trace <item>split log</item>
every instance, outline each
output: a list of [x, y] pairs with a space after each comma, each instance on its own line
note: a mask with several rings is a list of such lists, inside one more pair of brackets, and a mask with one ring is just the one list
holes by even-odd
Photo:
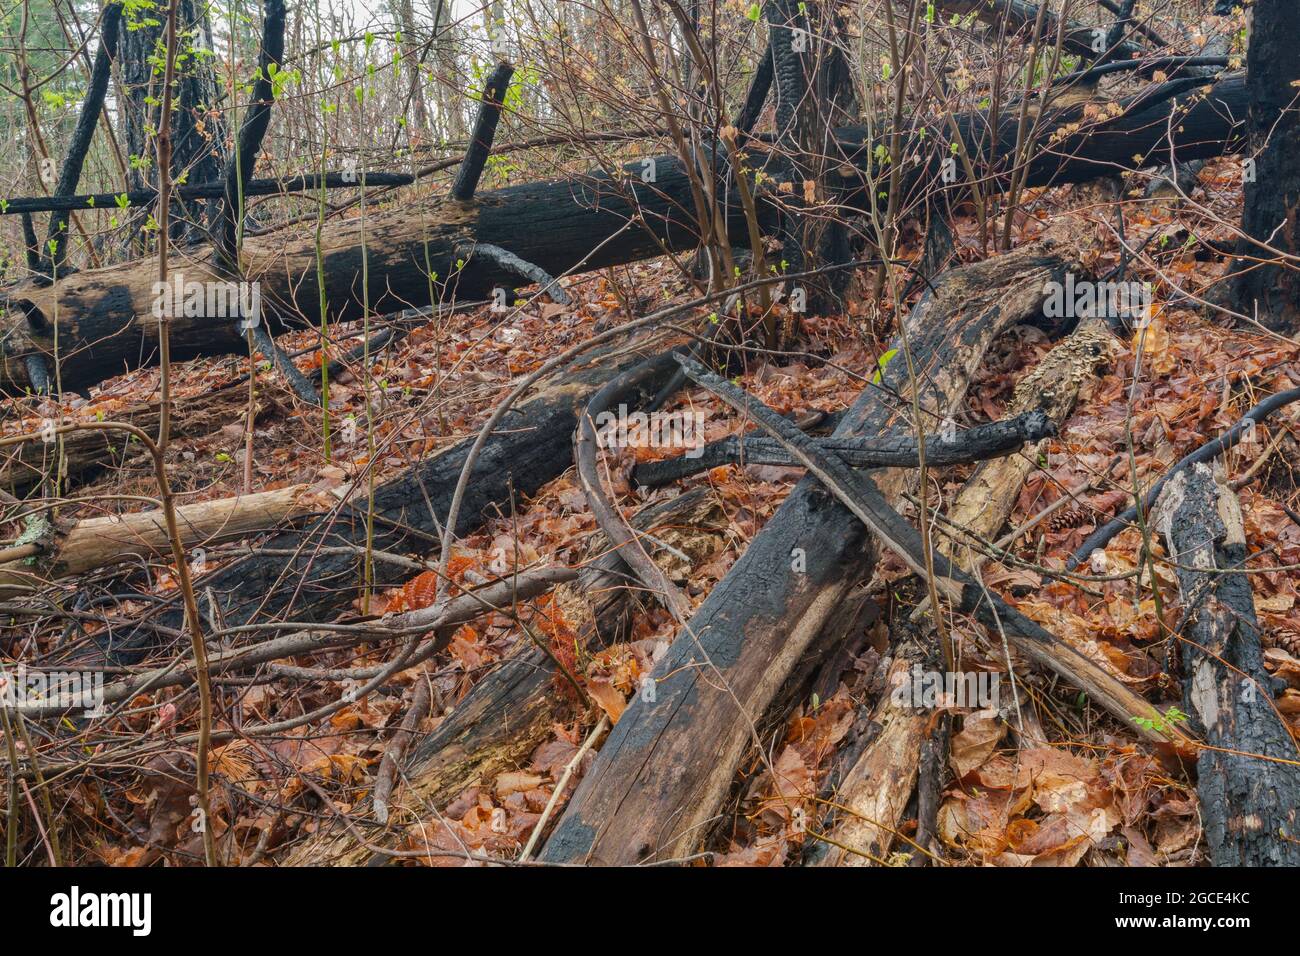
[[[497, 774], [521, 766], [573, 706], [556, 688], [557, 674], [551, 660], [541, 651], [527, 644], [481, 679], [432, 733], [414, 747], [404, 775], [411, 785], [404, 801], [416, 809], [416, 829], [424, 818], [422, 807], [429, 805], [442, 809], [468, 787], [491, 781]], [[622, 639], [639, 602], [639, 588], [631, 585], [631, 572], [617, 552], [610, 551], [604, 535], [598, 535], [589, 549], [590, 560], [575, 583], [557, 588], [553, 600], [583, 648], [592, 649]], [[703, 488], [642, 508], [630, 522], [637, 531], [653, 536], [643, 539], [652, 556], [665, 572], [681, 581], [722, 545], [726, 524], [716, 500]], [[288, 865], [383, 865], [391, 859], [362, 846], [348, 828], [333, 825], [320, 831], [292, 853]], [[395, 827], [370, 835], [370, 844], [392, 848], [408, 834], [407, 818], [394, 808]]]
[[[631, 162], [614, 178], [603, 173], [478, 193], [472, 201], [430, 200], [367, 214], [364, 252], [359, 219], [330, 224], [321, 239], [325, 289], [318, 288], [315, 237], [248, 237], [242, 247], [241, 275], [260, 284], [263, 318], [273, 335], [292, 325], [318, 321], [322, 294], [334, 322], [355, 321], [363, 316], [362, 257], [367, 256], [371, 314], [430, 304], [430, 298], [487, 298], [495, 287], [514, 288], [519, 278], [499, 258], [474, 254], [477, 246], [496, 246], [556, 277], [695, 248], [701, 233], [688, 211], [693, 209], [688, 173], [674, 156], [653, 157], [655, 183], [642, 183], [643, 163]], [[142, 261], [79, 273], [48, 287], [29, 282], [7, 291], [7, 309], [0, 318], [0, 393], [21, 394], [32, 385], [25, 359], [36, 354], [52, 359], [57, 321], [62, 382], [73, 389], [102, 380], [108, 373], [157, 362], [156, 262]], [[1140, 94], [1117, 118], [1100, 123], [1082, 123], [1082, 107], [1070, 107], [1043, 119], [1043, 137], [1052, 147], [1038, 150], [1024, 172], [1024, 186], [1083, 181], [1169, 161], [1221, 155], [1241, 148], [1240, 121], [1247, 108], [1243, 79], [1222, 80], [1184, 112], [1168, 95], [1187, 88], [1177, 81]], [[246, 351], [246, 340], [229, 311], [214, 304], [171, 320], [171, 347], [174, 360]], [[1005, 187], [1014, 149], [1016, 116], [1002, 116], [1000, 136], [990, 137], [987, 111], [955, 116], [957, 128], [987, 189]], [[922, 139], [919, 132], [904, 153], [910, 157], [904, 188], [910, 191], [939, 182], [933, 145], [952, 140], [946, 123]], [[226, 277], [215, 274], [210, 250], [196, 245], [171, 267], [171, 274], [221, 290]], [[863, 128], [840, 129], [841, 150], [862, 170], [873, 162], [874, 143]], [[743, 211], [734, 200], [723, 213], [730, 241], [741, 246], [750, 241]], [[867, 181], [878, 182], [873, 175], [843, 196], [844, 204], [870, 209]], [[770, 230], [778, 217], [777, 205], [760, 192], [758, 211], [762, 227]], [[1075, 132], [1054, 143], [1051, 132], [1068, 127]]]
[[[78, 521], [56, 541], [49, 554], [35, 554], [31, 559], [0, 564], [0, 594], [15, 586], [27, 589], [46, 580], [71, 576], [135, 558], [171, 558], [171, 545], [162, 511], [152, 511], [88, 518]], [[177, 529], [185, 549], [214, 545], [274, 530], [289, 518], [319, 509], [307, 495], [308, 485], [293, 485], [280, 489], [186, 505], [176, 508]]]
[[[899, 791], [918, 775], [923, 747], [912, 747], [912, 741], [924, 739], [927, 747], [934, 743], [924, 736], [930, 721], [928, 713], [918, 708], [899, 708], [886, 699], [878, 704], [878, 720], [884, 729], [846, 774], [838, 800], [859, 814], [843, 814], [830, 836], [830, 851], [821, 854], [818, 862], [852, 866], [872, 862], [888, 853], [909, 795]], [[1009, 411], [1023, 414], [1030, 408], [1046, 415], [1058, 427], [1063, 424], [1098, 364], [1111, 354], [1116, 342], [1101, 320], [1084, 320], [1073, 334], [1054, 347], [1018, 385]], [[951, 527], [966, 529], [988, 540], [1004, 525], [1026, 476], [1036, 467], [1040, 445], [1017, 454], [984, 462], [975, 470], [948, 511]], [[968, 572], [977, 573], [984, 560], [951, 537], [939, 541], [937, 551]], [[914, 622], [929, 604], [926, 597], [911, 617]]]
[[[653, 703], [637, 698], [616, 724], [543, 851], [541, 860], [616, 864], [677, 857], [702, 845], [731, 786], [739, 760], [751, 741], [751, 724], [760, 720], [804, 653], [815, 648], [827, 621], [871, 572], [877, 551], [862, 525], [812, 478], [802, 480], [722, 582], [716, 586], [653, 672], [658, 685]], [[946, 274], [906, 319], [923, 409], [935, 417], [925, 423], [931, 431], [960, 401], [990, 342], [1006, 328], [1039, 314], [1047, 281], [1062, 281], [1069, 264], [1051, 248], [1026, 248]], [[905, 361], [901, 358], [886, 365], [880, 386], [868, 388], [841, 421], [836, 438], [909, 430], [910, 403], [893, 397], [910, 393]], [[887, 495], [898, 497], [908, 477], [896, 470], [877, 475]]]
[[1180, 635], [1182, 646], [1184, 706], [1195, 730], [1204, 734], [1205, 746], [1196, 759], [1200, 810], [1211, 862], [1216, 866], [1300, 866], [1300, 749], [1274, 705], [1271, 677], [1265, 670], [1249, 574], [1241, 573], [1248, 558], [1243, 516], [1236, 495], [1208, 464], [1199, 463], [1174, 475], [1162, 493], [1153, 520], [1173, 560], [1184, 607]]
[[[367, 537], [367, 506], [364, 499], [310, 522], [305, 528], [281, 531], [263, 542], [262, 550], [239, 559], [199, 580], [196, 587], [217, 601], [220, 619], [231, 625], [258, 620], [320, 621], [330, 617], [364, 593], [361, 568]], [[605, 382], [642, 359], [624, 354], [598, 359], [547, 388], [508, 415], [484, 447], [473, 468], [455, 531], [460, 536], [479, 526], [493, 509], [508, 515], [514, 498], [532, 494], [571, 466], [570, 438], [577, 422], [576, 407]], [[373, 549], [377, 551], [424, 556], [436, 552], [451, 497], [474, 440], [470, 438], [444, 450], [375, 489]], [[169, 605], [126, 634], [105, 632], [103, 648], [117, 659], [134, 660], [154, 640], [150, 621], [179, 630], [183, 624], [181, 608]], [[654, 394], [675, 371], [675, 361], [667, 353], [654, 360], [663, 373], [632, 388], [622, 398], [631, 408]], [[386, 561], [374, 564], [375, 587], [384, 587], [410, 575], [407, 569]]]
[[[894, 699], [893, 689], [912, 681], [912, 668], [925, 662], [925, 653], [917, 640], [906, 640], [897, 647], [887, 675], [884, 693], [870, 717], [876, 733], [862, 755], [845, 774], [832, 801], [833, 828], [810, 862], [818, 866], [863, 866], [886, 863], [917, 781], [922, 753], [931, 716], [927, 708], [901, 704]], [[822, 835], [814, 831], [811, 838], [818, 839]]]
[[[1036, 468], [1046, 441], [1021, 453], [984, 462], [974, 471], [947, 512], [945, 527], [952, 532], [940, 541], [937, 549], [961, 569], [976, 574], [985, 559], [972, 545], [992, 538], [1008, 519], [1025, 480]], [[1119, 344], [1102, 320], [1085, 318], [1071, 335], [1054, 347], [1028, 375], [1018, 383], [1008, 412], [1021, 413], [1032, 408], [1044, 413], [1059, 428], [1070, 415], [1081, 392], [1092, 381], [1098, 366], [1112, 356]], [[928, 608], [928, 598], [917, 607], [918, 614]]]

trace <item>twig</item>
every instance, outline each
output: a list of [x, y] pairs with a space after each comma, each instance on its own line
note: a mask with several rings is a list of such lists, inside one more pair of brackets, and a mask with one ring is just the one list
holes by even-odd
[[585, 755], [609, 725], [608, 714], [603, 714], [600, 720], [566, 766], [518, 859], [520, 863], [527, 862], [573, 773]]

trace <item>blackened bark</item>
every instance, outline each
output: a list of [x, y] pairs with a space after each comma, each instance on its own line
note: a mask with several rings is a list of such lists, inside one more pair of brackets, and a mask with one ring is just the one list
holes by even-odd
[[219, 217], [215, 225], [215, 252], [219, 269], [231, 275], [239, 275], [236, 249], [238, 229], [244, 210], [244, 190], [250, 180], [270, 122], [274, 91], [274, 72], [280, 68], [283, 60], [286, 11], [283, 0], [265, 0], [265, 11], [257, 74], [253, 86], [252, 99], [240, 130], [237, 149], [227, 160], [224, 172], [224, 194]]
[[773, 76], [773, 58], [770, 40], [756, 67], [748, 88], [745, 100], [735, 122], [736, 127], [744, 133], [752, 132], [761, 114], [771, 88]]
[[462, 202], [469, 201], [473, 196], [492, 147], [507, 89], [514, 71], [512, 65], [503, 62], [499, 64], [485, 82], [478, 114], [471, 134], [468, 148], [450, 191], [452, 198]]
[[[70, 196], [76, 192], [86, 157], [103, 108], [109, 82], [112, 62], [117, 53], [123, 8], [119, 2], [105, 7], [101, 20], [101, 32], [99, 44], [91, 71], [91, 77], [74, 132], [70, 140], [54, 195], [61, 197]], [[67, 234], [68, 212], [55, 211], [49, 221], [46, 246], [54, 275], [62, 272], [67, 250]]]
[[[437, 276], [435, 295], [463, 300], [485, 298], [495, 286], [514, 286], [516, 275], [483, 255], [466, 262], [465, 249], [478, 244], [498, 245], [555, 277], [698, 247], [701, 232], [688, 210], [693, 208], [688, 177], [676, 157], [655, 157], [656, 183], [641, 182], [642, 163], [630, 163], [615, 180], [601, 174], [478, 193], [470, 204], [434, 200], [415, 210], [408, 207], [367, 216], [371, 313], [429, 304], [428, 262]], [[0, 318], [0, 391], [22, 394], [29, 386], [26, 357], [54, 355], [54, 316], [59, 320], [60, 369], [65, 389], [94, 384], [116, 372], [156, 362], [156, 323], [152, 316], [156, 263], [144, 261], [84, 272], [46, 288], [31, 282], [8, 291], [9, 307]], [[1034, 155], [1024, 185], [1035, 186], [1077, 182], [1169, 161], [1224, 154], [1241, 148], [1240, 123], [1247, 107], [1244, 79], [1222, 80], [1184, 106], [1165, 96], [1170, 85], [1147, 93], [1115, 120], [1080, 128], [1081, 108], [1064, 109], [1051, 118], [1058, 128], [1072, 123], [1077, 131]], [[275, 235], [248, 238], [243, 245], [246, 278], [260, 280], [263, 302], [288, 323], [319, 321], [316, 250], [312, 237]], [[332, 224], [324, 236], [325, 297], [334, 321], [354, 321], [362, 315], [360, 235], [355, 219]], [[227, 318], [174, 317], [171, 350], [175, 360], [247, 350], [246, 340]], [[1007, 125], [997, 154], [989, 155], [988, 113], [957, 116], [957, 125], [990, 189], [1002, 185], [1015, 130]], [[875, 148], [863, 129], [841, 128], [838, 141], [852, 163], [865, 168]], [[739, 202], [730, 202], [725, 211], [731, 242], [746, 245], [749, 231]], [[201, 249], [176, 266], [188, 281], [219, 278], [203, 270]], [[938, 176], [937, 168], [917, 164], [902, 189], [924, 189]], [[776, 199], [758, 195], [759, 225], [770, 230], [777, 219]], [[867, 208], [864, 184], [842, 196], [845, 204]], [[284, 326], [268, 315], [271, 333], [278, 335]]]
[[[542, 853], [541, 860], [625, 864], [689, 854], [706, 841], [719, 808], [732, 787], [734, 770], [751, 742], [753, 722], [761, 720], [806, 652], [829, 652], [826, 625], [872, 571], [877, 548], [860, 523], [811, 477], [800, 482], [721, 582], [717, 584], [655, 668], [655, 699], [636, 698], [618, 721]], [[1045, 282], [1061, 277], [1069, 265], [1056, 254], [1039, 249], [1024, 249], [949, 273], [907, 319], [923, 407], [943, 419], [966, 392], [968, 381], [994, 336], [1040, 310]], [[836, 427], [836, 437], [886, 434], [895, 429], [908, 430], [909, 401], [892, 398], [908, 389], [905, 362], [888, 362], [879, 388], [868, 388]], [[875, 473], [896, 496], [905, 485], [905, 476], [895, 470]]]
[[[1046, 414], [1037, 411], [1023, 414], [1010, 419], [977, 426], [948, 436], [928, 435], [926, 441], [926, 463], [932, 467], [985, 460], [1010, 454], [1029, 442], [1035, 442], [1055, 434], [1055, 427]], [[786, 450], [773, 439], [758, 434], [739, 438], [733, 436], [705, 446], [693, 458], [689, 454], [662, 461], [637, 464], [631, 477], [639, 486], [654, 487], [728, 463], [741, 463], [799, 467]], [[916, 467], [918, 463], [917, 442], [909, 436], [901, 435], [891, 438], [832, 438], [815, 440], [822, 450], [836, 455], [853, 467]]]
[[[837, 171], [848, 159], [841, 151], [834, 131], [852, 114], [853, 85], [841, 44], [835, 42], [841, 31], [835, 5], [801, 0], [768, 0], [764, 10], [769, 23], [775, 97], [777, 151], [768, 165], [776, 171], [776, 180], [790, 188], [779, 197], [785, 211], [781, 220], [782, 258], [786, 270], [795, 272], [847, 262], [851, 254], [845, 224], [826, 211], [839, 201], [845, 188]], [[842, 307], [842, 294], [852, 276], [842, 269], [808, 284], [806, 307], [812, 313], [836, 312]]]
[[[1242, 228], [1248, 237], [1239, 245], [1233, 291], [1236, 308], [1274, 331], [1293, 334], [1300, 331], [1300, 214], [1300, 89], [1295, 85], [1300, 79], [1300, 17], [1292, 0], [1256, 0], [1247, 57], [1249, 104], [1249, 155], [1253, 160], [1253, 176], [1246, 175]], [[1276, 265], [1279, 255], [1257, 245], [1264, 242], [1290, 260]]]
[[[183, 177], [193, 182], [214, 182], [220, 180], [227, 151], [224, 120], [218, 107], [221, 97], [213, 65], [211, 31], [207, 5], [195, 0], [177, 0], [178, 35], [183, 39], [182, 52], [188, 55], [183, 68], [178, 72], [171, 132], [173, 182]], [[163, 98], [152, 66], [163, 31], [161, 19], [149, 11], [125, 14], [118, 64], [123, 117], [130, 164], [130, 188], [134, 191], [157, 185], [156, 159], [149, 130], [157, 126], [158, 103]], [[206, 223], [219, 204], [202, 200], [188, 201], [177, 195], [171, 213], [172, 239], [198, 241], [206, 236]]]
[[[267, 552], [294, 551], [294, 556], [254, 553], [195, 582], [201, 593], [213, 595], [226, 626], [252, 621], [327, 620], [361, 594], [361, 561], [366, 545], [367, 506], [363, 500], [310, 522], [305, 528], [282, 531], [262, 543]], [[508, 514], [516, 497], [530, 495], [571, 466], [571, 435], [577, 423], [576, 405], [612, 376], [638, 360], [625, 357], [597, 362], [534, 398], [502, 422], [501, 431], [484, 446], [471, 475], [455, 533], [463, 536], [494, 513]], [[437, 550], [442, 522], [474, 438], [467, 438], [375, 489], [373, 549], [390, 553], [427, 555]], [[150, 622], [179, 630], [183, 623], [181, 607], [169, 607], [125, 634], [108, 629], [101, 646], [116, 660], [136, 660], [147, 650], [154, 635]], [[629, 391], [622, 400], [633, 407], [662, 387], [676, 366], [667, 354], [658, 360], [662, 375]], [[383, 587], [410, 576], [409, 569], [381, 561], [374, 567], [376, 587]], [[355, 553], [318, 553], [319, 547], [352, 546]]]

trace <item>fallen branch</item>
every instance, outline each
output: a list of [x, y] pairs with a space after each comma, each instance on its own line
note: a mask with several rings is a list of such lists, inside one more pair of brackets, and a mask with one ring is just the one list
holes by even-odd
[[[868, 599], [858, 585], [871, 576], [877, 552], [863, 526], [811, 477], [800, 482], [678, 634], [654, 670], [655, 700], [634, 699], [617, 722], [541, 853], [542, 861], [623, 864], [688, 856], [704, 843], [734, 784], [735, 770], [751, 747], [768, 748], [754, 733], [803, 659], [831, 653], [839, 636], [826, 625]], [[1048, 281], [1061, 281], [1072, 266], [1049, 246], [1029, 247], [946, 273], [905, 318], [926, 432], [933, 433], [958, 406], [990, 343], [1003, 331], [1040, 313]], [[835, 437], [914, 433], [917, 423], [910, 421], [909, 379], [904, 361], [891, 361], [840, 420]], [[890, 469], [879, 476], [892, 495], [900, 495], [912, 474]]]
[[[490, 781], [500, 772], [520, 766], [572, 707], [568, 698], [556, 691], [556, 669], [542, 652], [527, 643], [483, 677], [430, 734], [414, 748], [404, 775], [411, 781], [413, 807], [443, 807], [470, 786]], [[626, 628], [639, 604], [639, 589], [632, 586], [631, 571], [607, 541], [597, 538], [590, 549], [592, 559], [582, 570], [576, 585], [559, 587], [553, 602], [576, 635], [577, 644], [587, 650], [627, 637]], [[697, 490], [643, 508], [630, 520], [636, 530], [650, 536], [645, 539], [657, 561], [676, 567], [675, 575], [687, 576], [695, 565], [709, 558], [722, 543], [726, 523], [717, 504], [705, 490]], [[359, 865], [385, 862], [344, 826], [323, 827], [291, 855], [289, 865]], [[371, 838], [387, 848], [398, 844], [407, 833], [404, 825]], [[417, 809], [411, 826], [422, 826], [423, 812]], [[672, 551], [689, 556], [687, 563], [672, 555]]]
[[[16, 586], [29, 590], [34, 584], [78, 574], [135, 558], [153, 559], [170, 555], [170, 545], [163, 513], [157, 510], [83, 519], [58, 538], [48, 552], [24, 562], [0, 563], [0, 592]], [[276, 529], [288, 518], [317, 509], [306, 495], [308, 485], [294, 485], [282, 489], [176, 507], [176, 518], [182, 544], [186, 549], [213, 545]]]
[[[967, 463], [1005, 456], [1020, 449], [1028, 442], [1036, 442], [1055, 434], [1055, 426], [1043, 413], [1034, 411], [1001, 421], [980, 425], [946, 436], [927, 436], [925, 456], [927, 466], [942, 466]], [[696, 457], [690, 454], [657, 462], [640, 463], [633, 468], [632, 478], [640, 486], [655, 487], [729, 463], [785, 466], [798, 465], [778, 441], [758, 436], [732, 436], [705, 446]], [[813, 439], [821, 451], [838, 456], [852, 467], [916, 467], [919, 462], [915, 438], [899, 436], [891, 439], [847, 438]]]
[[[1136, 719], [1144, 720], [1156, 714], [1152, 706], [1086, 657], [998, 598], [937, 552], [932, 557], [938, 592], [951, 601], [956, 612], [974, 615], [989, 628], [1001, 634], [1036, 663], [1046, 667], [1087, 692], [1125, 725]], [[739, 388], [687, 358], [678, 356], [689, 377], [765, 428], [875, 534], [918, 575], [927, 576], [922, 545], [918, 533], [891, 508], [870, 478], [858, 473], [833, 456], [822, 453], [809, 437]], [[1169, 730], [1139, 725], [1149, 740], [1169, 740], [1174, 736]]]

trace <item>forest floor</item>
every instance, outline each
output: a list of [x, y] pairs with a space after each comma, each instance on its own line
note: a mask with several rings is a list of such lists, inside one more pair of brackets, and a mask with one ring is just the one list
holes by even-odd
[[[1171, 302], [1170, 279], [1195, 295], [1208, 295], [1228, 268], [1196, 241], [1231, 238], [1206, 223], [1237, 221], [1241, 198], [1238, 164], [1222, 160], [1206, 167], [1192, 204], [1125, 202], [1127, 242], [1135, 246], [1154, 234], [1132, 276], [1155, 284], [1155, 317], [1146, 329], [1123, 341], [1022, 489], [1007, 526], [1014, 529], [1069, 492], [1079, 498], [1013, 543], [1022, 565], [989, 564], [986, 584], [1165, 711], [1181, 702], [1174, 640], [1180, 614], [1173, 579], [1161, 580], [1163, 625], [1148, 581], [1114, 580], [1077, 587], [1050, 576], [1090, 532], [1133, 501], [1127, 431], [1138, 477], [1147, 483], [1186, 453], [1225, 429], [1263, 396], [1300, 384], [1299, 346], [1276, 337], [1224, 325], [1187, 298]], [[330, 382], [334, 457], [323, 455], [321, 411], [296, 400], [276, 375], [260, 374], [256, 386], [269, 406], [255, 427], [250, 484], [245, 483], [245, 426], [237, 419], [210, 435], [172, 440], [167, 459], [181, 504], [306, 483], [322, 504], [365, 499], [367, 487], [474, 433], [519, 376], [596, 331], [691, 294], [680, 276], [658, 261], [566, 282], [572, 307], [539, 300], [503, 321], [487, 308], [433, 320], [375, 358], [370, 371], [375, 460], [368, 451], [364, 369], [356, 368]], [[1178, 756], [1138, 746], [1133, 731], [1012, 654], [1024, 706], [1035, 710], [1048, 740], [1018, 744], [993, 714], [969, 712], [955, 736], [938, 820], [943, 849], [951, 863], [1189, 865], [1203, 860], [1196, 790]], [[240, 739], [213, 749], [214, 807], [226, 862], [272, 864], [336, 812], [348, 813], [371, 789], [384, 744], [407, 710], [417, 680], [431, 680], [436, 705], [420, 729], [427, 733], [523, 635], [511, 619], [494, 613], [462, 627], [443, 654], [326, 720], [259, 744]], [[899, 584], [910, 572], [887, 554], [871, 582], [882, 613], [829, 697], [801, 701], [765, 754], [755, 750], [738, 775], [727, 821], [711, 847], [723, 865], [782, 865], [797, 862], [808, 835], [790, 824], [800, 808], [812, 815], [839, 747], [862, 728], [880, 686], [890, 618], [911, 613]], [[57, 786], [69, 862], [125, 865], [202, 860], [199, 838], [187, 826], [192, 781], [143, 766], [87, 773]], [[527, 762], [467, 791], [407, 834], [402, 849], [469, 847], [486, 855], [517, 856], [565, 768], [603, 713], [577, 704]], [[885, 351], [895, 317], [857, 298], [843, 317], [807, 319], [807, 357], [755, 365], [739, 382], [778, 412], [839, 411], [853, 402]], [[727, 465], [646, 494], [625, 480], [634, 460], [667, 456], [661, 448], [607, 451], [616, 499], [626, 509], [704, 486], [728, 518], [716, 550], [685, 582], [685, 595], [697, 606], [731, 567], [803, 472], [796, 468]], [[500, 514], [457, 544], [450, 568], [458, 584], [494, 578], [503, 552], [523, 563], [577, 563], [596, 526], [571, 468], [512, 514]], [[1295, 412], [1285, 410], [1221, 460], [1239, 489], [1250, 549], [1272, 567], [1300, 567]], [[1119, 262], [1115, 196], [1089, 186], [1036, 194], [1016, 232], [1019, 245], [1047, 232], [1069, 238], [1087, 268], [1102, 272]], [[1276, 570], [1251, 575], [1269, 668], [1290, 684], [1276, 704], [1300, 735], [1300, 612], [1295, 571]], [[1044, 332], [1025, 325], [1000, 338], [970, 386], [961, 426], [1002, 418], [1016, 383], [1052, 345]], [[586, 672], [613, 716], [676, 626], [658, 607], [637, 616], [629, 643], [603, 650]], [[303, 713], [338, 696], [333, 685], [277, 681], [230, 690], [218, 716], [237, 704], [245, 720], [269, 721]], [[152, 473], [141, 459], [128, 457], [77, 491], [62, 519], [123, 509], [111, 496], [156, 494]], [[72, 419], [110, 418], [127, 405], [158, 396], [159, 372], [147, 369], [115, 379], [63, 408]], [[115, 732], [120, 737], [192, 727], [194, 694], [172, 688], [144, 695]], [[178, 396], [201, 396], [247, 372], [247, 357], [187, 363], [176, 371]], [[178, 589], [173, 568], [158, 559], [131, 578], [141, 597], [121, 600], [114, 613], [125, 619]], [[709, 393], [692, 387], [668, 406], [703, 412], [707, 440], [741, 432], [743, 423]], [[952, 622], [963, 662], [976, 669], [1004, 671], [1007, 663], [975, 627]], [[431, 571], [377, 596], [379, 611], [423, 607], [433, 599]], [[1142, 537], [1129, 530], [1105, 549], [1111, 574], [1135, 569]], [[942, 512], [972, 468], [932, 471], [928, 501]], [[294, 660], [314, 667], [355, 667], [380, 661], [353, 647]], [[565, 625], [546, 597], [524, 614], [560, 648]], [[57, 632], [30, 632], [6, 648], [30, 657], [62, 639]], [[960, 257], [977, 260], [974, 219], [962, 218], [957, 231]], [[281, 341], [291, 351], [316, 342], [304, 334]], [[5, 433], [30, 429], [32, 421], [9, 417]], [[206, 556], [209, 569], [227, 559], [216, 546]], [[297, 360], [309, 372], [318, 352]]]

